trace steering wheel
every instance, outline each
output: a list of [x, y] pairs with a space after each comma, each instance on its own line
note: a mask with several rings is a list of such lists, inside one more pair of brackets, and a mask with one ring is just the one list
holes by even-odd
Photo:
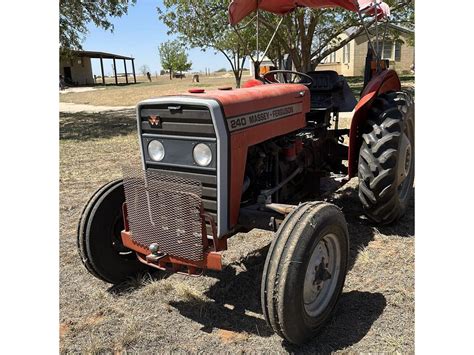
[[[275, 74], [282, 74], [281, 76], [283, 77], [284, 83], [289, 83], [293, 84], [297, 83], [302, 84], [308, 87], [312, 86], [314, 82], [312, 77], [304, 73], [295, 71], [285, 70], [273, 70], [265, 73], [262, 78], [265, 82], [269, 84], [276, 83], [282, 83], [276, 78]], [[294, 79], [299, 76], [301, 81], [302, 77], [303, 78], [309, 81], [307, 82], [298, 82]], [[291, 74], [291, 78], [289, 80], [285, 74]], [[273, 80], [270, 80], [268, 76], [273, 75]]]

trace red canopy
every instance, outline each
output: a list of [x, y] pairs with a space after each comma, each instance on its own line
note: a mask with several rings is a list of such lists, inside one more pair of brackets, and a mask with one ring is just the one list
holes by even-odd
[[[232, 0], [229, 6], [229, 21], [233, 26], [258, 8], [273, 13], [282, 15], [292, 11], [298, 7], [324, 8], [341, 7], [350, 11], [356, 12], [360, 9], [363, 12], [367, 12], [373, 15], [375, 14], [374, 0]], [[390, 11], [389, 6], [380, 0], [376, 0], [378, 5], [377, 8], [377, 17], [386, 17], [390, 15]]]

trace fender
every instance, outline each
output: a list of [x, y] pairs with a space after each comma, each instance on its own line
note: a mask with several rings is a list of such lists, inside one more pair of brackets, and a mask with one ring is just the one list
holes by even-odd
[[358, 167], [358, 155], [360, 147], [362, 143], [361, 138], [360, 129], [367, 120], [367, 115], [376, 97], [383, 93], [391, 91], [397, 91], [401, 90], [401, 84], [398, 75], [394, 70], [389, 69], [383, 71], [369, 82], [361, 94], [361, 99], [356, 106], [354, 114], [351, 123], [349, 138], [348, 169], [348, 177], [351, 178], [357, 175]]

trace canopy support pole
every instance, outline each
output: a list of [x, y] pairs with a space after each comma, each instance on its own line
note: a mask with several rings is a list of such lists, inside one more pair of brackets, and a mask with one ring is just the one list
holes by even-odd
[[270, 46], [273, 41], [280, 26], [284, 18], [285, 17], [281, 17], [281, 18], [271, 38], [265, 50], [262, 58], [264, 58], [267, 53], [268, 49], [269, 51]]
[[359, 16], [361, 23], [364, 28], [366, 35], [367, 36], [369, 45], [372, 50], [375, 54], [375, 49], [371, 40], [370, 35], [370, 34], [366, 25], [364, 21], [361, 13], [359, 9], [357, 12]]
[[116, 66], [116, 60], [117, 59], [113, 58], [114, 74], [115, 80], [115, 84], [118, 85], [117, 71]]
[[127, 60], [123, 59], [124, 65], [125, 74], [126, 84], [128, 84], [128, 75], [127, 70], [126, 61]]
[[101, 71], [102, 80], [104, 87], [105, 85], [104, 69], [103, 66], [103, 60], [102, 56], [100, 57]]
[[132, 59], [132, 68], [134, 80], [135, 85], [136, 83], [136, 76], [134, 63], [134, 59]]

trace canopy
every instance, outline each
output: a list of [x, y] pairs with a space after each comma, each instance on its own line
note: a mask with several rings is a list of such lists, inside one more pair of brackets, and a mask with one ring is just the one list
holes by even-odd
[[[260, 9], [277, 14], [283, 15], [292, 11], [298, 7], [323, 8], [327, 8], [340, 7], [355, 12], [360, 11], [374, 15], [376, 12], [378, 18], [388, 17], [390, 14], [390, 9], [388, 5], [380, 0], [296, 0], [232, 0], [229, 6], [229, 20], [230, 24], [234, 25], [238, 23], [244, 18], [254, 11]], [[377, 1], [378, 6], [375, 6], [375, 1]]]

